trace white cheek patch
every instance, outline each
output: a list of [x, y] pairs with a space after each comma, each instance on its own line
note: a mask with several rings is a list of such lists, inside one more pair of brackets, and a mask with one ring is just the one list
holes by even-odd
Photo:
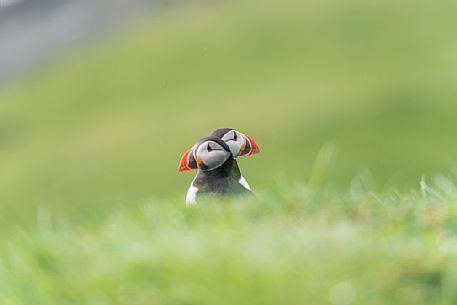
[[228, 143], [231, 150], [232, 154], [234, 157], [235, 158], [239, 156], [241, 152], [241, 148], [242, 144], [239, 138], [235, 143], [235, 141], [231, 141]]
[[237, 139], [236, 141], [232, 140], [234, 139], [234, 132], [230, 131], [222, 137], [222, 139], [229, 147], [234, 158], [236, 158], [240, 155], [241, 151], [241, 145], [242, 147], [244, 141], [242, 136], [241, 133], [235, 131], [237, 135]]
[[217, 168], [222, 165], [227, 161], [230, 156], [229, 152], [223, 151], [214, 151], [209, 154], [207, 159], [206, 164], [204, 159], [204, 162], [207, 166], [208, 166], [208, 170], [211, 170]]
[[[215, 169], [224, 164], [229, 158], [231, 154], [228, 151], [224, 150], [222, 146], [217, 143], [208, 141], [201, 144], [197, 150], [196, 155], [203, 161], [203, 165], [205, 165], [204, 170], [201, 165], [199, 169], [207, 171]], [[212, 150], [208, 152], [208, 147], [212, 148]]]

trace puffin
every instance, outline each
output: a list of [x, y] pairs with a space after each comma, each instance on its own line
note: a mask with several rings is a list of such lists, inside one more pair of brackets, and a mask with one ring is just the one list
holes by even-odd
[[218, 137], [224, 141], [229, 147], [235, 160], [233, 164], [236, 175], [236, 179], [238, 179], [239, 183], [249, 190], [251, 189], [247, 181], [241, 173], [241, 171], [236, 160], [237, 157], [242, 156], [250, 156], [255, 154], [260, 153], [259, 147], [253, 139], [246, 135], [232, 128], [220, 128], [213, 131], [211, 135]]
[[[186, 202], [187, 206], [196, 204], [198, 196], [209, 194], [219, 196], [246, 195], [251, 193], [250, 188], [246, 181], [243, 177], [236, 161], [236, 157], [240, 155], [252, 155], [260, 151], [255, 141], [233, 129], [225, 128], [225, 133], [220, 129], [216, 130], [211, 136], [203, 138], [200, 140], [182, 156], [179, 166], [179, 171], [188, 171], [197, 169], [198, 171], [186, 195]], [[230, 139], [228, 135], [225, 142], [222, 138], [229, 133], [233, 137]], [[233, 142], [230, 147], [228, 142]], [[241, 139], [239, 142], [238, 137]]]

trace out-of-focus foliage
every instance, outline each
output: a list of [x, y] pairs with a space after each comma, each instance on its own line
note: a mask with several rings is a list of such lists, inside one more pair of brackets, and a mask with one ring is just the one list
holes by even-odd
[[374, 194], [355, 187], [344, 193], [317, 192], [300, 186], [278, 188], [245, 202], [215, 201], [203, 203], [189, 210], [178, 200], [154, 201], [133, 207], [118, 208], [97, 224], [75, 224], [66, 217], [41, 207], [38, 214], [38, 230], [11, 229], [9, 235], [2, 240], [0, 262], [0, 304], [56, 304], [124, 304], [128, 305], [165, 304], [318, 304], [341, 305], [346, 304], [451, 305], [457, 302], [457, 252], [455, 236], [457, 232], [456, 211], [457, 187], [449, 180], [440, 180], [433, 189], [423, 184], [423, 191], [403, 195], [391, 194]]

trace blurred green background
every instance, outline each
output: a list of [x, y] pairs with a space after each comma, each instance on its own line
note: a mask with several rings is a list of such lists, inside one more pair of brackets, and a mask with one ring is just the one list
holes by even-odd
[[418, 188], [421, 175], [452, 174], [457, 148], [455, 137], [457, 129], [457, 21], [455, 14], [457, 2], [451, 0], [427, 1], [248, 1], [202, 1], [179, 5], [165, 13], [141, 18], [122, 30], [74, 50], [28, 76], [2, 87], [0, 94], [0, 187], [1, 217], [6, 220], [11, 215], [26, 221], [34, 219], [37, 206], [44, 205], [76, 215], [96, 209], [109, 209], [119, 203], [132, 205], [151, 198], [183, 198], [194, 173], [178, 173], [177, 168], [180, 157], [195, 141], [219, 127], [233, 127], [249, 135], [258, 142], [262, 150], [260, 155], [240, 160], [241, 168], [255, 191], [272, 189], [281, 181], [308, 183], [318, 151], [325, 145], [331, 145], [336, 152], [323, 186], [335, 189], [348, 189], [355, 176], [362, 175], [377, 189], [401, 189]]
[[[163, 10], [141, 14], [134, 20], [79, 43], [19, 77], [0, 84], [0, 305], [152, 305], [229, 305], [308, 304], [331, 305], [457, 305], [457, 141], [457, 31], [457, 1], [383, 0], [273, 1], [236, 0], [179, 2]], [[177, 166], [182, 155], [195, 141], [219, 127], [234, 127], [258, 141], [263, 153], [239, 160], [242, 170], [257, 195], [244, 201], [211, 199], [187, 209], [183, 201], [195, 172], [180, 173]], [[26, 2], [0, 1], [0, 68], [4, 60], [5, 15]], [[42, 9], [39, 3], [63, 3], [55, 0], [28, 0]], [[126, 0], [109, 0], [111, 8]], [[78, 0], [71, 3], [109, 3]], [[59, 17], [66, 24], [75, 20]], [[1, 8], [10, 2], [10, 10]]]

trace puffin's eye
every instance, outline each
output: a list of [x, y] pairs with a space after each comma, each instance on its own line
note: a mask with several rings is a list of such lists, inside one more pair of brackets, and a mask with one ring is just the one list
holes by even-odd
[[210, 146], [210, 145], [209, 143], [207, 146], [207, 151], [210, 152], [214, 149]]
[[234, 134], [233, 140], [236, 141], [237, 141], [238, 137], [237, 133], [235, 131]]

